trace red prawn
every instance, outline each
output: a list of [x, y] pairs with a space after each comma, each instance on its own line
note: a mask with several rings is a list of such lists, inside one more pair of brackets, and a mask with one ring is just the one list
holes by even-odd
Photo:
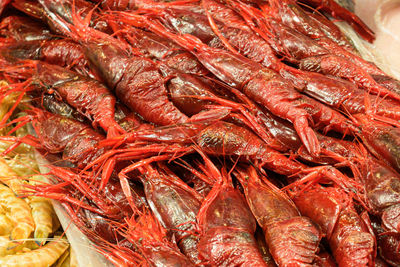
[[255, 169], [250, 167], [245, 171], [238, 171], [237, 176], [243, 186], [244, 191], [246, 198], [251, 210], [264, 232], [266, 241], [269, 247], [271, 254], [278, 266], [311, 266], [315, 259], [318, 249], [318, 245], [322, 237], [320, 229], [313, 224], [309, 218], [301, 217], [299, 212], [295, 206], [286, 195], [266, 179], [262, 182]]
[[312, 187], [303, 191], [298, 194], [294, 193], [294, 201], [301, 214], [310, 218], [320, 226], [328, 241], [333, 254], [339, 266], [374, 266], [376, 241], [374, 235], [369, 232], [369, 227], [358, 214], [355, 209], [351, 197], [341, 189], [334, 187], [325, 187], [317, 184]]
[[[139, 168], [141, 179], [143, 183], [147, 201], [158, 221], [168, 230], [172, 230], [177, 238], [177, 244], [181, 251], [185, 255], [196, 265], [201, 264], [197, 248], [198, 241], [198, 237], [193, 234], [189, 234], [195, 232], [196, 216], [200, 208], [203, 198], [199, 195], [191, 188], [184, 183], [164, 165], [159, 164], [157, 168], [149, 165], [145, 166]], [[122, 170], [118, 176], [126, 176], [126, 171]]]
[[201, 235], [198, 247], [201, 256], [209, 261], [211, 265], [220, 266], [267, 266], [262, 257], [258, 249], [254, 235], [256, 228], [256, 223], [243, 197], [238, 190], [233, 187], [227, 173], [220, 173], [216, 167], [212, 165], [211, 161], [205, 159], [210, 173], [216, 181], [216, 183], [204, 201], [198, 214], [198, 219], [201, 230]]

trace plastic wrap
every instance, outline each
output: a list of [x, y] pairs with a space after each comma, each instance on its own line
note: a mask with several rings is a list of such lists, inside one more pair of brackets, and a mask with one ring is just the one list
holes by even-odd
[[384, 71], [395, 78], [400, 80], [400, 52], [400, 0], [354, 0], [354, 11], [376, 34], [376, 40], [372, 45], [362, 40], [352, 31], [351, 27], [344, 23], [340, 22], [338, 24], [355, 43], [361, 54], [366, 59], [373, 62]]
[[[115, 266], [108, 262], [94, 247], [88, 239], [77, 227], [71, 220], [66, 213], [64, 209], [58, 201], [52, 200], [53, 205], [56, 213], [70, 243], [72, 249], [73, 249], [80, 267], [110, 267]], [[49, 164], [39, 153], [35, 151], [35, 156], [38, 163], [39, 167], [41, 173], [48, 173], [49, 169], [45, 166]]]

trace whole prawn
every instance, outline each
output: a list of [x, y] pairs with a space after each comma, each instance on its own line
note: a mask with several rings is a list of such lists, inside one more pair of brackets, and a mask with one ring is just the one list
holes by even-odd
[[334, 256], [339, 266], [374, 266], [376, 241], [374, 235], [370, 233], [367, 225], [358, 214], [355, 209], [350, 196], [341, 189], [334, 187], [325, 187], [317, 184], [312, 187], [303, 191], [299, 194], [294, 193], [294, 202], [302, 214], [310, 218], [321, 227], [323, 233], [326, 237], [332, 250]]
[[89, 64], [80, 45], [70, 40], [62, 39], [58, 39], [54, 40], [41, 40], [18, 42], [11, 42], [8, 44], [1, 47], [0, 50], [1, 55], [9, 61], [13, 62], [19, 59], [25, 59], [40, 60], [47, 63], [69, 68], [83, 75], [94, 76], [89, 69]]
[[56, 262], [59, 257], [68, 249], [69, 245], [65, 238], [55, 237], [55, 240], [51, 241], [47, 244], [37, 249], [27, 252], [20, 254], [12, 255], [8, 255], [0, 258], [0, 262], [1, 266], [5, 266], [9, 267], [13, 266], [18, 267], [24, 267], [28, 266], [41, 267], [49, 266]]
[[36, 66], [36, 74], [34, 77], [34, 83], [36, 82], [45, 87], [56, 91], [58, 95], [65, 99], [67, 103], [76, 108], [86, 116], [93, 120], [93, 125], [95, 126], [99, 125], [106, 131], [109, 136], [113, 136], [125, 132], [114, 119], [115, 97], [110, 93], [106, 87], [96, 80], [79, 75], [73, 72], [60, 67], [39, 62]]
[[266, 241], [273, 257], [278, 266], [311, 266], [315, 259], [319, 243], [322, 237], [320, 230], [308, 217], [301, 217], [299, 212], [296, 207], [284, 193], [267, 180], [262, 181], [254, 168], [250, 167], [243, 171], [238, 171], [237, 176], [243, 186], [247, 202], [251, 210], [264, 232]]
[[37, 116], [34, 117], [32, 122], [40, 142], [36, 142], [35, 147], [41, 147], [54, 154], [62, 152], [62, 158], [76, 164], [79, 167], [83, 167], [97, 157], [104, 153], [103, 149], [93, 147], [106, 137], [93, 130], [90, 126], [71, 119], [69, 119], [43, 111], [38, 111]]
[[[153, 212], [162, 225], [169, 230], [173, 230], [177, 239], [177, 244], [181, 251], [185, 255], [195, 264], [201, 264], [197, 248], [198, 238], [194, 235], [189, 233], [195, 231], [196, 216], [200, 208], [203, 198], [192, 189], [185, 184], [166, 167], [158, 164], [158, 168], [149, 165], [139, 168], [141, 174], [147, 201]], [[123, 169], [118, 175], [126, 175]]]
[[210, 173], [216, 179], [216, 183], [205, 199], [197, 216], [201, 230], [200, 242], [198, 246], [200, 254], [203, 258], [209, 260], [210, 264], [221, 266], [247, 266], [267, 266], [262, 257], [258, 249], [254, 235], [256, 228], [256, 223], [243, 197], [236, 188], [232, 187], [231, 180], [226, 173], [220, 173], [210, 161], [206, 164], [210, 169]]

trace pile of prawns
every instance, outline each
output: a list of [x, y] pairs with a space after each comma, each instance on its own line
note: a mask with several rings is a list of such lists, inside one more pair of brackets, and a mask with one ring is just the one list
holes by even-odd
[[[53, 183], [30, 186], [26, 191], [35, 195], [58, 200], [78, 226], [105, 257], [118, 266], [400, 266], [400, 83], [360, 56], [352, 43], [329, 18], [346, 21], [365, 40], [374, 41], [374, 34], [359, 18], [332, 0], [197, 0], [157, 2], [150, 0], [112, 1], [57, 0], [1, 1], [1, 20], [0, 75], [10, 85], [1, 89], [1, 99], [15, 92], [21, 94], [11, 110], [0, 122], [1, 127], [13, 127], [9, 135], [0, 139], [15, 142], [2, 155], [9, 153], [22, 144], [32, 145], [47, 158]], [[17, 138], [10, 134], [29, 123], [36, 133]], [[26, 116], [12, 115], [22, 106]]]

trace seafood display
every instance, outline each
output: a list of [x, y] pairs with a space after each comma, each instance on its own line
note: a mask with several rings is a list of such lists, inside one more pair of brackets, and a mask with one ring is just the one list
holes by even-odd
[[[340, 20], [365, 42], [374, 42], [376, 34], [341, 1], [295, 0], [185, 0], [179, 1], [145, 0], [120, 1], [106, 0], [12, 0], [0, 2], [0, 237], [0, 266], [86, 266], [68, 231], [71, 224], [90, 242], [90, 247], [107, 266], [355, 266], [400, 266], [400, 82], [363, 56], [358, 47], [333, 21]], [[55, 214], [68, 217], [68, 225], [60, 218], [63, 232]]]
[[[69, 245], [60, 228], [60, 223], [58, 220], [52, 205], [49, 199], [31, 195], [27, 197], [26, 192], [29, 187], [49, 182], [46, 176], [40, 175], [38, 166], [33, 153], [34, 151], [32, 147], [27, 145], [23, 145], [16, 148], [13, 152], [6, 155], [0, 159], [1, 181], [0, 188], [0, 266], [49, 266], [56, 263], [60, 259], [62, 255], [70, 250]], [[2, 105], [3, 111], [7, 111], [14, 104], [18, 97], [15, 93], [6, 96], [2, 100]], [[26, 135], [28, 129], [26, 125], [17, 130], [11, 135], [16, 137]], [[6, 151], [14, 143], [6, 141], [0, 141], [0, 152]], [[1, 82], [2, 88], [8, 88], [8, 83]], [[2, 134], [5, 134], [11, 128], [5, 127]], [[2, 111], [1, 119], [8, 113]], [[22, 112], [17, 116], [23, 116]], [[24, 94], [22, 91], [17, 94]], [[8, 136], [7, 134], [0, 137]], [[70, 262], [69, 259], [66, 264]]]

